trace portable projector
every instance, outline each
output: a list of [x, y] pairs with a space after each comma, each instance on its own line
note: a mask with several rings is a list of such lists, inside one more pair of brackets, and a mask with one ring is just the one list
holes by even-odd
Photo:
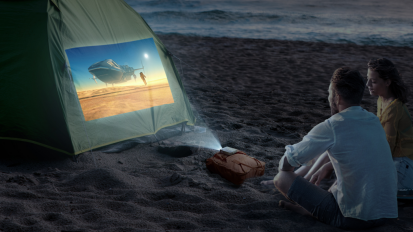
[[220, 151], [220, 152], [225, 154], [227, 155], [231, 155], [235, 154], [238, 150], [234, 148], [228, 147], [224, 147], [226, 148], [222, 148]]

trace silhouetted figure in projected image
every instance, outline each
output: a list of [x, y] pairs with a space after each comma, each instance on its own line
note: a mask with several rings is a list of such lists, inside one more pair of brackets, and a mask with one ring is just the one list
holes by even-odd
[[147, 85], [146, 78], [146, 76], [141, 72], [140, 71], [140, 76], [145, 85]]

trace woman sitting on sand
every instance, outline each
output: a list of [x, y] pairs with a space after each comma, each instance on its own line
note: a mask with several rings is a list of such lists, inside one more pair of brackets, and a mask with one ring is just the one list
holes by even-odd
[[[377, 114], [384, 129], [392, 154], [394, 163], [398, 173], [398, 189], [413, 189], [413, 128], [411, 116], [406, 106], [408, 90], [394, 64], [389, 60], [385, 58], [373, 60], [368, 62], [367, 86], [372, 96], [379, 96], [377, 102]], [[302, 166], [294, 172], [310, 181], [312, 177], [323, 165], [330, 160], [326, 152], [315, 158], [313, 166]], [[317, 185], [322, 180], [316, 180]]]
[[377, 102], [377, 114], [386, 133], [387, 140], [389, 143], [394, 163], [398, 173], [398, 189], [413, 189], [413, 128], [411, 116], [406, 106], [408, 90], [394, 64], [389, 60], [385, 58], [372, 60], [368, 63], [367, 86], [372, 96], [379, 96]]

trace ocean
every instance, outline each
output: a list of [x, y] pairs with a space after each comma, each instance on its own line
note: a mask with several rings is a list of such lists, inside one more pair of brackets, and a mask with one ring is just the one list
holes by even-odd
[[413, 0], [395, 0], [391, 1], [377, 0], [349, 0], [345, 1], [329, 0], [239, 0], [233, 1], [227, 0], [124, 0], [137, 11], [157, 34], [166, 34], [175, 33], [187, 35], [193, 35], [217, 37], [230, 37], [286, 40], [317, 41], [332, 43], [350, 43], [366, 45], [401, 46], [413, 47]]

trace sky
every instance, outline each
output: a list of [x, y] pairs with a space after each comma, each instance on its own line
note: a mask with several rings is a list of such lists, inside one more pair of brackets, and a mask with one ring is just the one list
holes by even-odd
[[[116, 44], [96, 46], [81, 47], [68, 49], [66, 51], [75, 85], [77, 92], [82, 91], [95, 89], [106, 88], [106, 84], [98, 79], [95, 80], [99, 83], [98, 84], [92, 79], [93, 75], [87, 70], [91, 65], [97, 62], [107, 59], [111, 59], [119, 65], [127, 65], [135, 69], [144, 67], [144, 70], [136, 70], [134, 74], [138, 77], [135, 83], [133, 76], [130, 81], [120, 84], [114, 84], [117, 86], [144, 85], [139, 75], [141, 71], [145, 74], [147, 82], [167, 78], [158, 52], [153, 39], [148, 37], [148, 39]], [[109, 83], [108, 87], [112, 85]]]

